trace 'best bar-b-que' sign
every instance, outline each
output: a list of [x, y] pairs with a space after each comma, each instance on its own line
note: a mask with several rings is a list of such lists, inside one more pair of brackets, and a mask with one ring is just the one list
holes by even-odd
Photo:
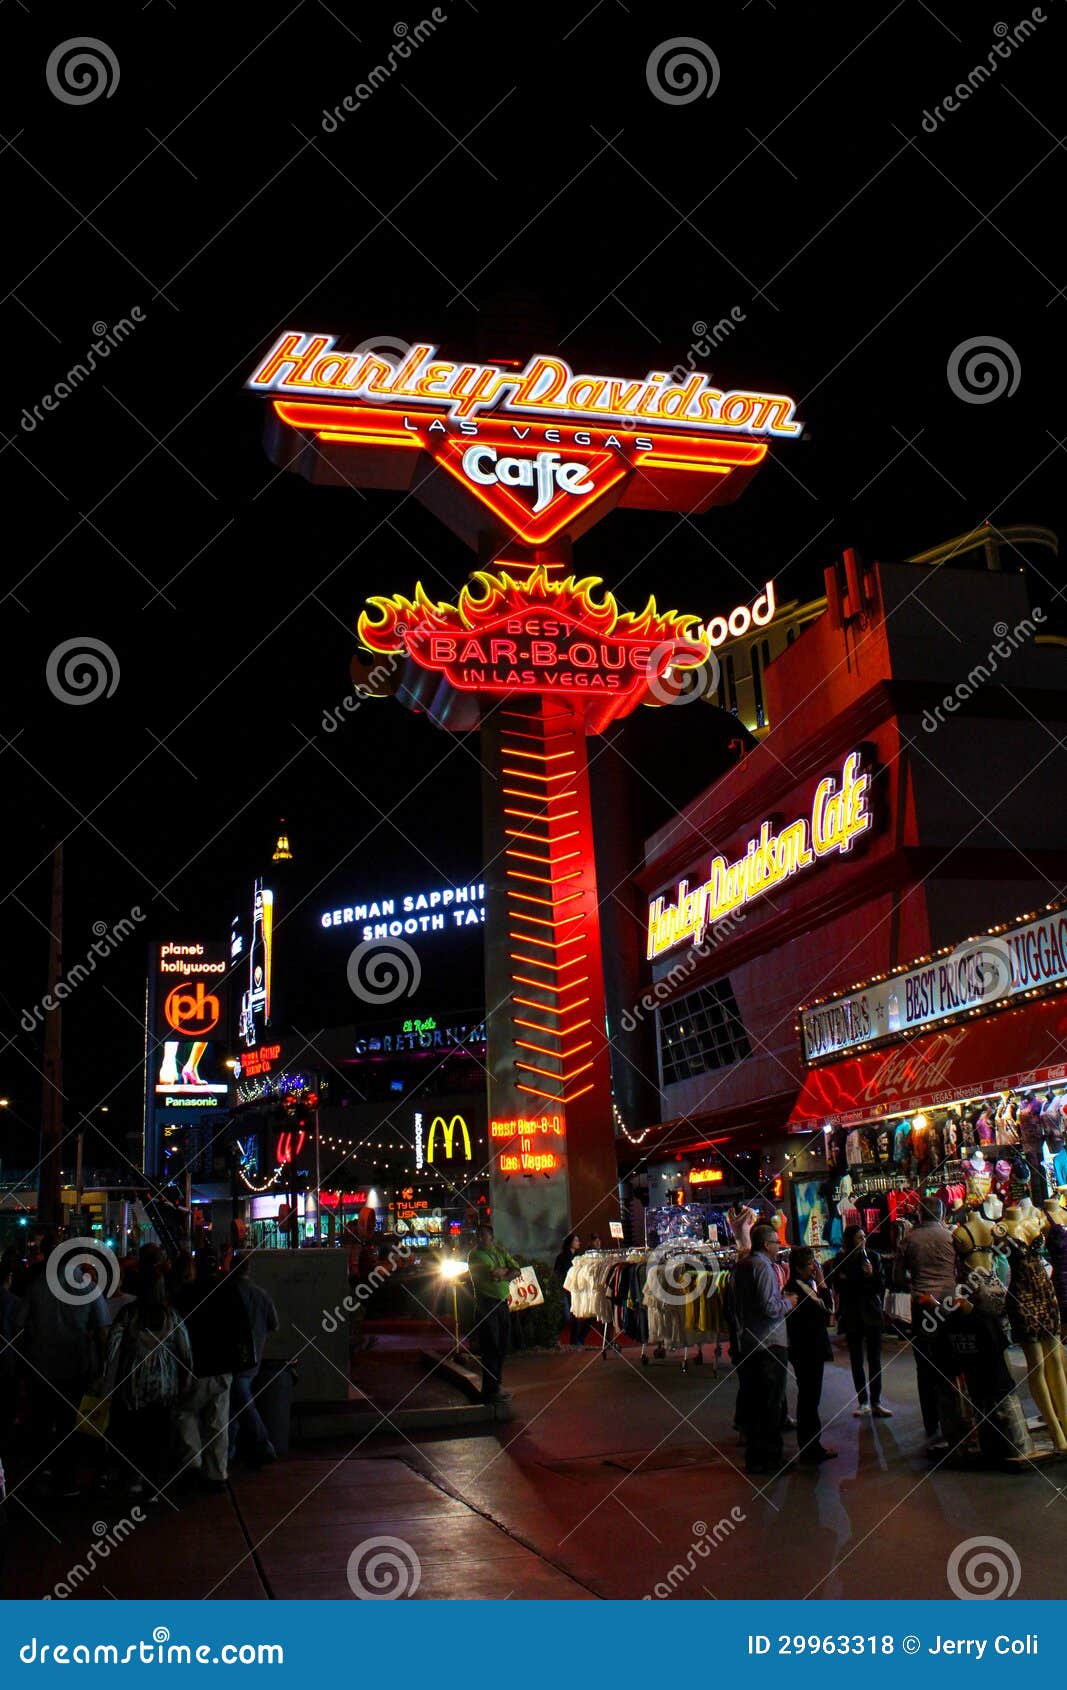
[[697, 667], [708, 658], [709, 646], [693, 615], [659, 611], [651, 598], [640, 613], [621, 611], [611, 592], [597, 599], [598, 578], [552, 580], [540, 565], [523, 579], [479, 570], [463, 588], [455, 605], [434, 602], [419, 584], [413, 601], [400, 595], [372, 597], [358, 622], [360, 638], [369, 649], [381, 653], [405, 651], [419, 667], [442, 674], [460, 692], [565, 695], [587, 706], [591, 732], [648, 695], [651, 685], [672, 670]]
[[758, 836], [749, 841], [744, 855], [732, 862], [720, 854], [711, 859], [708, 880], [693, 888], [683, 879], [671, 904], [661, 895], [649, 904], [647, 958], [654, 959], [686, 940], [700, 945], [708, 927], [818, 862], [834, 855], [847, 855], [854, 843], [874, 825], [870, 805], [871, 770], [865, 768], [861, 751], [850, 753], [839, 775], [830, 775], [818, 782], [809, 817], [801, 817], [776, 832], [771, 821], [764, 821]]

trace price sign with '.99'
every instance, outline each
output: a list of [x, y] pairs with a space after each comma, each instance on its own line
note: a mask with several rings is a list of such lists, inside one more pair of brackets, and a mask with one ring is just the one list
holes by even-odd
[[510, 1311], [517, 1311], [538, 1306], [544, 1304], [544, 1297], [535, 1270], [532, 1266], [525, 1266], [517, 1277], [510, 1282], [508, 1305]]

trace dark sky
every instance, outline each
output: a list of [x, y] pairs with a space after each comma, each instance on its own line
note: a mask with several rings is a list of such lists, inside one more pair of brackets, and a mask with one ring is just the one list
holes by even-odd
[[[708, 616], [777, 580], [780, 598], [821, 591], [822, 568], [849, 543], [871, 557], [901, 557], [985, 519], [1063, 525], [1064, 153], [1060, 89], [1044, 68], [1062, 62], [1067, 16], [1048, 0], [1030, 38], [1011, 38], [1025, 10], [907, 0], [861, 7], [760, 0], [716, 6], [443, 6], [437, 29], [332, 132], [322, 122], [424, 15], [315, 3], [193, 9], [154, 0], [143, 9], [3, 8], [5, 272], [3, 716], [3, 1038], [0, 1087], [32, 1126], [38, 1116], [40, 1041], [18, 1025], [45, 985], [48, 850], [66, 837], [68, 964], [89, 949], [93, 926], [144, 909], [144, 935], [225, 933], [279, 812], [288, 818], [302, 876], [330, 887], [383, 874], [465, 876], [477, 855], [478, 766], [471, 751], [391, 705], [370, 706], [329, 737], [321, 718], [346, 695], [355, 616], [367, 592], [458, 585], [468, 565], [460, 545], [412, 500], [313, 488], [272, 468], [261, 446], [265, 406], [241, 385], [282, 327], [437, 341], [446, 357], [560, 350], [575, 367], [634, 376], [684, 363], [701, 325], [733, 316], [736, 327], [704, 363], [720, 382], [795, 394], [807, 437], [780, 447], [739, 505], [689, 522], [639, 512], [612, 515], [579, 546], [583, 572], [602, 573], [630, 606], [648, 594]], [[123, 1126], [137, 1121], [144, 949], [131, 938], [67, 1008], [67, 1088], [74, 1110], [111, 1098]], [[48, 691], [49, 653], [85, 635], [112, 648], [120, 676], [111, 696], [73, 707]], [[56, 97], [46, 68], [55, 48], [82, 35], [107, 44], [109, 93], [75, 104]], [[983, 404], [961, 399], [948, 377], [954, 351], [968, 340], [994, 341], [1016, 387]], [[33, 410], [98, 336], [136, 309], [143, 319], [77, 390], [34, 423]], [[680, 38], [694, 38], [712, 93], [678, 104], [659, 92]], [[987, 67], [960, 110], [924, 120], [978, 64]]]

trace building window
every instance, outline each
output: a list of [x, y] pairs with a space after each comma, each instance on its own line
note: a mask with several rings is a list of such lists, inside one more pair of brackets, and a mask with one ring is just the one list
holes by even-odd
[[740, 1018], [738, 1006], [729, 981], [724, 979], [707, 986], [702, 986], [658, 1010], [659, 1041], [663, 1083], [669, 1084], [713, 1071], [744, 1059], [751, 1054], [751, 1047]]
[[762, 728], [766, 726], [766, 722], [763, 691], [761, 677], [758, 644], [754, 642], [751, 649], [751, 665], [756, 721], [757, 728]]
[[737, 716], [738, 710], [734, 656], [731, 654], [727, 656], [725, 668], [726, 680], [726, 709]]

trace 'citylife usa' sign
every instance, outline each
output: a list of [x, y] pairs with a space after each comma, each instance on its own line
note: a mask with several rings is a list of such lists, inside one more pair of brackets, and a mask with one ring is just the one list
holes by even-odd
[[801, 1033], [804, 1058], [810, 1063], [859, 1047], [894, 1039], [972, 1010], [986, 1009], [1031, 991], [1055, 986], [1067, 979], [1067, 910], [1057, 910], [1004, 933], [969, 941], [942, 957], [801, 1011]]
[[871, 772], [859, 750], [849, 754], [839, 774], [827, 776], [818, 783], [809, 816], [801, 817], [776, 832], [770, 819], [763, 822], [758, 836], [748, 841], [744, 855], [732, 862], [720, 854], [711, 859], [708, 880], [692, 889], [686, 879], [679, 883], [674, 900], [668, 904], [662, 894], [649, 904], [647, 958], [655, 959], [687, 939], [694, 945], [701, 944], [708, 927], [827, 857], [848, 854], [856, 841], [874, 826], [870, 805]]

